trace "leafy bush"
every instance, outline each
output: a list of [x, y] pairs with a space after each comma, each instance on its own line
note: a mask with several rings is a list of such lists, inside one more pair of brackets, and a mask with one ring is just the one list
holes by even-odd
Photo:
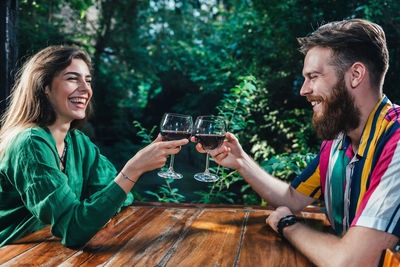
[[179, 190], [176, 188], [171, 188], [170, 184], [175, 180], [171, 179], [165, 179], [166, 184], [160, 186], [157, 192], [147, 191], [144, 192], [148, 194], [156, 197], [159, 202], [168, 202], [166, 203], [172, 202], [177, 203], [184, 202], [185, 198], [186, 197], [178, 193]]
[[286, 153], [282, 153], [266, 161], [262, 161], [260, 164], [266, 171], [274, 176], [287, 181], [291, 181], [303, 171], [307, 166], [307, 165], [311, 163], [315, 156], [315, 154], [311, 153], [302, 154], [298, 153], [292, 153], [290, 154]]

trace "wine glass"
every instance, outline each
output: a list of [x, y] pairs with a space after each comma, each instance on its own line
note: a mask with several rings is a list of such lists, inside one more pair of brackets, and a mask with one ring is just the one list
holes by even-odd
[[[184, 138], [189, 139], [191, 135], [193, 128], [193, 121], [191, 116], [187, 115], [178, 114], [170, 113], [165, 113], [162, 118], [160, 126], [160, 130], [163, 141], [168, 141], [184, 139]], [[174, 179], [182, 179], [183, 175], [175, 172], [173, 168], [174, 160], [174, 154], [172, 154], [170, 159], [170, 163], [169, 167], [167, 171], [162, 171], [158, 172], [158, 176], [165, 178]]]
[[225, 126], [225, 121], [223, 117], [219, 116], [201, 116], [196, 119], [195, 126], [194, 134], [197, 141], [202, 145], [203, 149], [207, 152], [206, 161], [206, 167], [204, 172], [195, 174], [194, 177], [197, 180], [203, 182], [216, 182], [219, 178], [218, 176], [209, 172], [209, 151], [218, 148], [223, 142], [225, 138], [226, 131]]

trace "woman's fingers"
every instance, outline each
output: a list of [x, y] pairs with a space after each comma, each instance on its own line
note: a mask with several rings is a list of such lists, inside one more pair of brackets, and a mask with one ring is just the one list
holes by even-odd
[[179, 152], [181, 149], [181, 147], [189, 142], [187, 139], [183, 139], [179, 140], [170, 141], [158, 142], [153, 142], [151, 145], [152, 148], [148, 147], [155, 152], [153, 152], [160, 156], [167, 157], [168, 155], [180, 153]]
[[196, 146], [196, 150], [201, 153], [207, 153], [203, 148], [201, 144], [199, 142]]
[[196, 139], [193, 135], [190, 139], [191, 142], [196, 143], [197, 143], [196, 146], [195, 147], [198, 152], [203, 153], [207, 153], [203, 148], [201, 144], [199, 142], [198, 144]]
[[[179, 147], [187, 144], [190, 141], [187, 139], [181, 139], [179, 140], [169, 141], [157, 142], [158, 147], [160, 148], [164, 148], [169, 149]], [[153, 142], [154, 144], [158, 138]]]
[[168, 149], [168, 155], [174, 154], [178, 154], [180, 152], [181, 148], [180, 145], [179, 147], [175, 147], [175, 148]]
[[165, 147], [168, 148], [174, 148], [182, 146], [187, 144], [190, 141], [187, 139], [179, 139], [181, 140], [167, 141], [163, 142], [164, 145], [165, 143]]
[[161, 142], [162, 141], [162, 137], [161, 134], [158, 134], [157, 138], [151, 143]]

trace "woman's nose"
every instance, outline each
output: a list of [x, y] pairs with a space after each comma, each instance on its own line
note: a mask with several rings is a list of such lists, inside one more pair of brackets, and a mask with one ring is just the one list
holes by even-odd
[[82, 81], [81, 82], [79, 86], [79, 89], [82, 90], [91, 90], [91, 83], [84, 80]]

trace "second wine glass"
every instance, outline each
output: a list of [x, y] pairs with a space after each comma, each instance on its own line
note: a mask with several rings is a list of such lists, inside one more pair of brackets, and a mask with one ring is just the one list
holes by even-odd
[[225, 126], [225, 121], [223, 117], [219, 116], [201, 116], [196, 119], [194, 132], [196, 140], [202, 145], [203, 149], [207, 152], [206, 161], [206, 167], [204, 172], [195, 174], [194, 177], [197, 180], [203, 182], [216, 182], [219, 178], [218, 176], [209, 172], [209, 151], [218, 148], [223, 142], [225, 138], [226, 131]]
[[[183, 139], [189, 139], [191, 135], [193, 128], [193, 124], [192, 117], [188, 115], [177, 114], [171, 113], [165, 113], [162, 118], [160, 126], [160, 130], [162, 137], [163, 141], [169, 141]], [[172, 154], [170, 158], [170, 163], [169, 167], [167, 171], [162, 171], [158, 172], [158, 176], [165, 178], [174, 179], [182, 179], [183, 175], [175, 172], [173, 168], [174, 162], [174, 154]]]

